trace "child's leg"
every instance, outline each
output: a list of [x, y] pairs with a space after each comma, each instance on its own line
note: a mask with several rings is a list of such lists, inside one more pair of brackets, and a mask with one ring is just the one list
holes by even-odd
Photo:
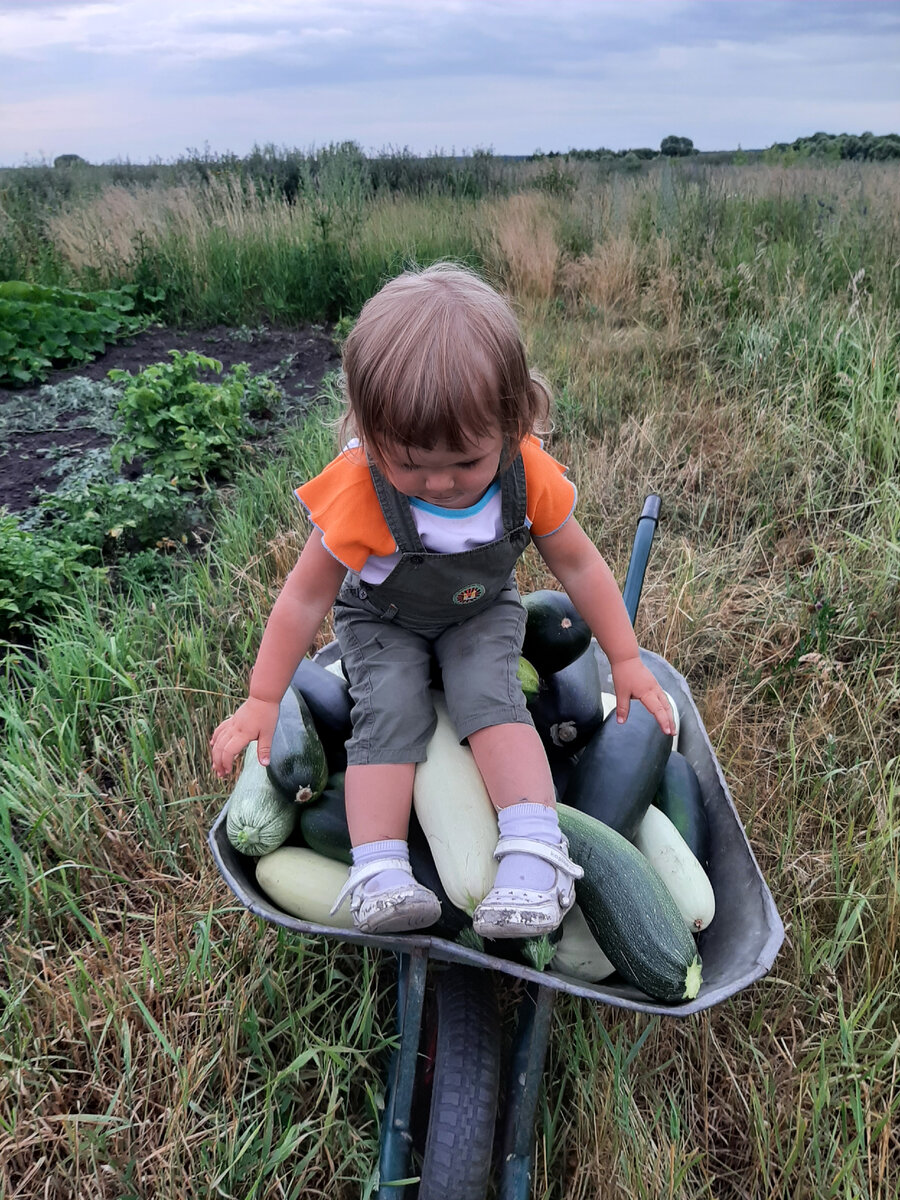
[[[521, 724], [507, 724], [487, 727], [470, 735], [468, 740], [491, 800], [498, 811], [501, 835], [533, 838], [556, 845], [561, 841], [555, 809], [554, 788], [546, 755], [539, 737], [533, 727]], [[554, 885], [555, 869], [551, 864], [529, 853], [512, 853], [501, 859], [494, 887], [523, 887], [536, 890], [544, 890]]]
[[520, 723], [488, 726], [469, 734], [468, 742], [494, 806], [499, 810], [518, 803], [535, 803], [555, 808], [554, 786], [547, 757], [539, 736], [533, 726]]
[[345, 778], [345, 801], [352, 846], [353, 866], [342, 898], [349, 890], [355, 924], [365, 933], [390, 932], [426, 927], [438, 919], [441, 907], [434, 893], [417, 883], [410, 872], [407, 838], [415, 764], [423, 758], [435, 719], [430, 697], [430, 649], [428, 641], [344, 602], [335, 608], [335, 624], [353, 702], [353, 736], [347, 744], [349, 763]]
[[345, 800], [348, 823], [353, 847], [364, 843], [388, 839], [406, 840], [412, 799], [415, 763], [402, 764], [380, 764], [348, 765], [345, 776]]
[[348, 766], [345, 777], [345, 803], [351, 838], [353, 865], [340, 899], [349, 892], [354, 922], [359, 929], [367, 933], [408, 931], [432, 925], [440, 915], [440, 904], [433, 892], [421, 885], [413, 878], [410, 866], [407, 839], [415, 764], [357, 764]]
[[469, 744], [499, 818], [500, 834], [498, 853], [500, 861], [494, 886], [476, 910], [473, 922], [477, 931], [488, 937], [523, 936], [553, 931], [574, 901], [574, 879], [581, 871], [570, 862], [559, 827], [550, 768], [540, 739], [532, 725], [508, 724], [487, 727], [469, 734]]

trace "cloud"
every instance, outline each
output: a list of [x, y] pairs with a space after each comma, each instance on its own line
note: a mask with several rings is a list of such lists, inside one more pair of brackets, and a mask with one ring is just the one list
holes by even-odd
[[879, 3], [671, 0], [638, 3], [604, 0], [253, 0], [44, 0], [38, 3], [5, 0], [0, 15], [0, 66], [6, 94], [17, 102], [0, 124], [0, 160], [57, 146], [73, 137], [73, 113], [83, 114], [82, 132], [93, 158], [146, 152], [119, 143], [122, 129], [165, 158], [202, 142], [243, 153], [255, 141], [307, 145], [351, 138], [370, 148], [393, 143], [424, 152], [438, 145], [493, 145], [500, 153], [581, 146], [656, 145], [667, 132], [683, 132], [704, 148], [768, 144], [823, 127], [887, 130], [898, 123], [890, 108], [900, 91], [900, 6]]

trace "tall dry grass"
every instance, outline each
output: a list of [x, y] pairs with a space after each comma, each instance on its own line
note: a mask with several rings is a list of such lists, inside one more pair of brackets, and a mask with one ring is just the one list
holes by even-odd
[[106, 284], [129, 273], [148, 251], [159, 252], [174, 238], [180, 250], [194, 269], [202, 267], [201, 249], [214, 231], [237, 243], [307, 236], [309, 231], [296, 209], [284, 203], [281, 195], [254, 187], [231, 175], [222, 175], [201, 186], [108, 187], [82, 205], [55, 213], [47, 219], [47, 232], [61, 256], [76, 273], [93, 272]]

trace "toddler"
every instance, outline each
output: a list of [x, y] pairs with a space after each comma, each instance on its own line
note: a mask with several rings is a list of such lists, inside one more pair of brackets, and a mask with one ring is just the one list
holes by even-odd
[[224, 777], [248, 742], [257, 740], [260, 763], [267, 763], [282, 695], [331, 607], [353, 704], [345, 792], [353, 862], [346, 886], [356, 927], [370, 934], [424, 928], [439, 918], [439, 900], [412, 877], [406, 845], [415, 767], [423, 758], [436, 721], [430, 696], [432, 658], [440, 665], [448, 710], [460, 741], [467, 740], [499, 816], [496, 884], [474, 912], [473, 928], [484, 937], [535, 936], [555, 929], [574, 900], [574, 879], [580, 875], [559, 829], [548, 761], [525, 704], [516, 673], [526, 618], [515, 584], [514, 567], [530, 540], [586, 621], [611, 664], [619, 721], [626, 719], [631, 697], [641, 700], [668, 735], [674, 731], [668, 700], [644, 664], [617, 585], [604, 560], [574, 518], [575, 488], [535, 434], [548, 419], [549, 391], [528, 369], [520, 331], [508, 303], [475, 274], [458, 266], [440, 264], [396, 277], [366, 303], [343, 349], [347, 404], [342, 453], [295, 493], [308, 512], [313, 529], [271, 612], [252, 674], [248, 700], [214, 731], [211, 741], [214, 770]]

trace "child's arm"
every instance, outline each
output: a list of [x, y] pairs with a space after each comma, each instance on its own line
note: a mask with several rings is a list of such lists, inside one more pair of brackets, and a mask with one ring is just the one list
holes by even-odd
[[665, 734], [674, 735], [673, 717], [664, 692], [653, 675], [640, 661], [638, 645], [619, 588], [607, 564], [573, 516], [555, 533], [535, 539], [535, 545], [549, 568], [562, 585], [578, 611], [587, 623], [610, 662], [617, 702], [617, 719], [621, 722], [626, 719], [632, 697], [640, 700], [655, 717]]
[[312, 644], [324, 618], [333, 604], [347, 570], [324, 548], [320, 532], [314, 529], [272, 609], [251, 676], [249, 697], [234, 714], [215, 729], [210, 742], [215, 773], [222, 778], [231, 771], [235, 758], [251, 741], [256, 740], [259, 761], [264, 765], [268, 762], [281, 699], [298, 665]]

